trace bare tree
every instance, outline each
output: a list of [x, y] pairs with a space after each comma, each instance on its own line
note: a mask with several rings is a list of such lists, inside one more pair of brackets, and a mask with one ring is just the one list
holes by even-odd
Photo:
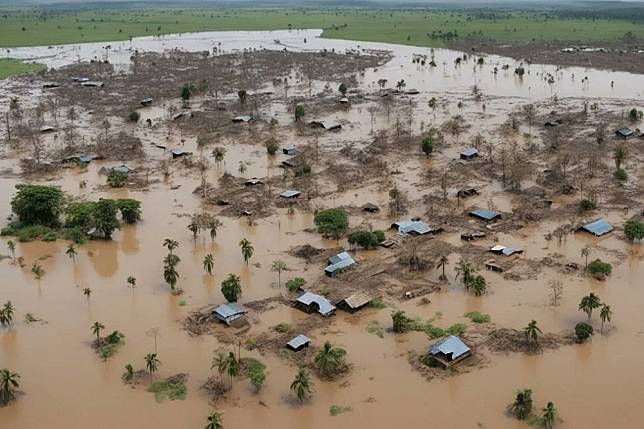
[[563, 284], [561, 280], [557, 279], [553, 279], [549, 281], [551, 303], [554, 307], [558, 306], [563, 294]]

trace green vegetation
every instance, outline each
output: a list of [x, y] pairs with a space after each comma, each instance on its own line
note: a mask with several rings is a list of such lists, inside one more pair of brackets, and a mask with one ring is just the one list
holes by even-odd
[[600, 273], [605, 275], [609, 275], [612, 271], [612, 266], [610, 263], [604, 262], [599, 259], [595, 259], [595, 260], [589, 263], [587, 269], [590, 273], [594, 275]]
[[120, 188], [124, 186], [127, 182], [128, 178], [128, 173], [122, 171], [112, 170], [107, 178], [107, 182], [110, 187], [115, 188]]
[[584, 199], [580, 200], [579, 206], [582, 211], [586, 211], [595, 209], [596, 208], [596, 204], [592, 201], [588, 199]]
[[384, 331], [383, 327], [379, 324], [379, 322], [374, 320], [369, 322], [368, 323], [366, 327], [366, 331], [370, 334], [378, 336], [380, 338], [384, 338]]
[[117, 7], [105, 4], [100, 7], [79, 9], [63, 8], [18, 8], [5, 10], [0, 27], [0, 47], [47, 45], [68, 43], [125, 40], [132, 37], [199, 31], [264, 30], [311, 28], [322, 28], [324, 37], [331, 38], [396, 43], [412, 45], [442, 47], [450, 40], [469, 36], [507, 41], [520, 40], [603, 40], [624, 37], [627, 32], [632, 37], [644, 37], [644, 30], [641, 24], [644, 17], [640, 9], [628, 8], [549, 8], [547, 12], [537, 9], [525, 10], [491, 9], [486, 11], [448, 8], [430, 10], [351, 8], [300, 8], [296, 9], [274, 8], [171, 7], [157, 8], [141, 7], [134, 4], [123, 3]]
[[629, 241], [642, 240], [644, 237], [644, 223], [634, 220], [630, 220], [625, 223], [624, 228], [624, 232]]
[[294, 277], [296, 278], [291, 279], [286, 282], [286, 286], [289, 291], [291, 292], [295, 292], [303, 288], [306, 283], [306, 282], [303, 278], [299, 277]]
[[353, 410], [351, 406], [350, 406], [331, 405], [329, 409], [329, 414], [332, 416], [336, 416], [343, 413], [352, 411]]
[[279, 323], [273, 327], [273, 330], [279, 333], [285, 333], [289, 331], [290, 327], [290, 325], [286, 323]]
[[314, 222], [317, 227], [320, 234], [337, 239], [345, 233], [348, 227], [348, 217], [346, 212], [340, 208], [332, 208], [334, 209], [321, 210], [316, 213], [314, 217]]
[[17, 191], [11, 202], [12, 211], [18, 216], [19, 222], [23, 225], [57, 226], [59, 222], [59, 216], [62, 210], [64, 194], [59, 188], [51, 186], [21, 184], [16, 186]]
[[135, 123], [139, 121], [141, 116], [139, 112], [137, 111], [131, 111], [128, 116], [128, 120], [131, 122]]
[[250, 381], [251, 385], [259, 392], [264, 384], [266, 377], [265, 371], [266, 367], [263, 363], [255, 359], [250, 358], [247, 367], [246, 374]]
[[312, 394], [312, 388], [313, 384], [307, 371], [302, 367], [300, 367], [293, 381], [290, 386], [290, 390], [294, 392], [296, 396], [301, 403], [308, 397]]
[[623, 182], [627, 180], [628, 179], [628, 175], [626, 171], [622, 168], [618, 168], [620, 169], [616, 169], [613, 174], [615, 179], [621, 182]]
[[584, 296], [580, 302], [578, 309], [583, 312], [587, 314], [589, 322], [591, 318], [593, 310], [598, 308], [601, 306], [601, 302], [598, 296], [591, 292], [588, 296]]
[[536, 321], [532, 320], [524, 329], [525, 336], [528, 343], [533, 343], [534, 345], [538, 345], [538, 341], [539, 335], [543, 333], [538, 326]]
[[[26, 63], [16, 59], [0, 58], [0, 80], [7, 78], [7, 77], [46, 70], [46, 66], [42, 64], [36, 63]], [[0, 26], [0, 32], [3, 32], [2, 26]]]
[[446, 328], [442, 328], [434, 325], [433, 322], [439, 315], [423, 323], [418, 319], [412, 319], [406, 316], [405, 311], [396, 311], [392, 313], [393, 331], [398, 333], [402, 333], [410, 331], [417, 331], [424, 332], [430, 339], [439, 338], [448, 335], [462, 336], [466, 330], [466, 326], [461, 323], [456, 323]]
[[97, 352], [102, 359], [106, 359], [113, 356], [124, 343], [124, 335], [118, 331], [114, 331], [102, 340], [99, 347]]
[[356, 245], [361, 247], [365, 249], [372, 249], [377, 247], [381, 243], [385, 240], [385, 235], [383, 231], [379, 230], [372, 231], [364, 230], [358, 230], [353, 232], [348, 235], [348, 241], [351, 246]]
[[491, 318], [489, 314], [479, 313], [481, 312], [475, 311], [473, 312], [469, 312], [464, 314], [464, 318], [465, 317], [471, 320], [472, 322], [477, 323], [485, 323], [490, 322]]
[[375, 298], [370, 302], [370, 306], [373, 308], [382, 309], [386, 307], [386, 305], [382, 299], [383, 298]]
[[300, 105], [296, 105], [294, 113], [296, 123], [297, 121], [298, 123], [305, 114], [305, 111], [304, 106]]
[[148, 391], [154, 393], [156, 401], [160, 402], [167, 398], [171, 400], [182, 400], [186, 399], [187, 389], [182, 377], [176, 376], [154, 382], [148, 387]]
[[13, 372], [6, 368], [0, 369], [0, 405], [6, 405], [15, 398], [15, 390], [19, 388], [20, 374]]
[[532, 393], [532, 389], [524, 389], [517, 392], [515, 400], [509, 407], [509, 413], [515, 417], [519, 420], [524, 420], [528, 418], [532, 413], [533, 406]]
[[427, 137], [421, 141], [421, 149], [423, 153], [427, 156], [431, 155], [433, 151], [433, 141], [431, 137]]
[[229, 302], [236, 302], [242, 293], [240, 278], [234, 274], [231, 273], [221, 284], [221, 291], [225, 298]]
[[578, 341], [582, 342], [587, 339], [591, 336], [593, 335], [593, 327], [589, 324], [585, 322], [580, 322], [575, 325], [574, 331], [575, 329], [575, 334], [578, 340]]
[[346, 366], [345, 360], [346, 356], [346, 351], [340, 347], [334, 346], [329, 342], [327, 341], [315, 356], [314, 361], [316, 367], [322, 376], [328, 377], [337, 373]]

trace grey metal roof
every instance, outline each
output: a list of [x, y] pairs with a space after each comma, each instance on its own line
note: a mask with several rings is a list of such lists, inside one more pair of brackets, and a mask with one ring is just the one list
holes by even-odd
[[334, 264], [328, 265], [325, 269], [325, 273], [332, 276], [338, 271], [349, 267], [355, 264], [355, 260], [353, 258], [349, 258], [341, 261]]
[[133, 169], [124, 164], [121, 164], [121, 165], [113, 167], [112, 170], [113, 171], [119, 172], [127, 174], [134, 170]]
[[587, 224], [581, 227], [580, 229], [584, 230], [597, 236], [601, 236], [612, 231], [615, 228], [609, 223], [605, 219], [601, 218]]
[[306, 292], [296, 299], [298, 302], [307, 306], [311, 305], [314, 301], [318, 305], [319, 309], [319, 313], [325, 316], [333, 312], [335, 308], [325, 297], [310, 292]]
[[175, 149], [171, 149], [171, 153], [176, 156], [180, 156], [181, 155], [186, 154], [186, 152], [184, 149], [178, 148], [173, 148]]
[[473, 156], [478, 154], [478, 150], [474, 148], [465, 148], [461, 153], [461, 155], [468, 157]]
[[225, 319], [248, 312], [235, 303], [227, 303], [219, 306], [213, 310], [213, 313], [218, 316]]
[[305, 345], [311, 341], [309, 338], [304, 335], [300, 334], [291, 340], [286, 344], [293, 349], [297, 349]]
[[331, 264], [335, 264], [344, 260], [348, 259], [352, 259], [351, 255], [346, 251], [344, 251], [332, 256], [328, 259], [328, 262], [331, 266]]
[[622, 136], [627, 137], [633, 134], [634, 132], [633, 130], [627, 127], [623, 127], [625, 128], [621, 128], [615, 131], [618, 134]]
[[433, 228], [425, 222], [417, 220], [402, 220], [393, 224], [398, 228], [399, 232], [407, 234], [410, 233], [415, 233], [421, 235], [423, 235], [433, 231]]
[[447, 355], [451, 354], [452, 360], [457, 358], [462, 355], [470, 351], [470, 348], [466, 345], [456, 336], [451, 335], [444, 338], [435, 343], [430, 347], [429, 351], [432, 355], [436, 355], [441, 353]]
[[470, 212], [470, 215], [476, 217], [486, 220], [492, 220], [500, 216], [501, 215], [497, 212], [492, 210], [480, 209], [475, 209]]
[[506, 256], [510, 256], [514, 254], [515, 253], [519, 253], [517, 254], [523, 253], [523, 250], [519, 249], [513, 249], [513, 248], [502, 245], [495, 245], [489, 250], [492, 252], [496, 253], [500, 253]]
[[240, 115], [233, 118], [233, 122], [249, 122], [255, 120], [255, 117], [251, 115]]
[[296, 197], [300, 195], [300, 192], [298, 191], [292, 190], [288, 190], [281, 193], [280, 196], [286, 198], [292, 198]]

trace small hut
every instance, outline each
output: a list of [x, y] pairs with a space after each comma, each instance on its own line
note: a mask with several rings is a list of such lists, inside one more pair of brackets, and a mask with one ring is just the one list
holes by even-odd
[[445, 367], [443, 368], [448, 368], [468, 357], [471, 356], [471, 349], [459, 338], [453, 335], [451, 335], [440, 340], [429, 347], [428, 354], [432, 356], [437, 361]]
[[286, 347], [293, 351], [299, 351], [309, 346], [309, 344], [311, 341], [309, 338], [304, 335], [300, 334], [294, 338], [289, 341], [286, 345]]

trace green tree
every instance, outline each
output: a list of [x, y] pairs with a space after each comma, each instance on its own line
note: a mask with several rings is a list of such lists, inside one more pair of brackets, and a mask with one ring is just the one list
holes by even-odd
[[541, 333], [542, 333], [541, 329], [537, 326], [537, 322], [533, 319], [524, 329], [525, 335], [528, 342], [528, 343], [532, 342], [536, 345], [538, 345], [538, 338]]
[[230, 384], [232, 388], [233, 378], [237, 377], [240, 372], [240, 363], [239, 361], [233, 352], [229, 352], [227, 359], [228, 362], [226, 366], [226, 370], [228, 375], [230, 379]]
[[146, 364], [146, 368], [147, 368], [150, 374], [150, 381], [152, 381], [152, 377], [154, 372], [158, 371], [158, 369], [161, 364], [160, 360], [158, 358], [156, 353], [148, 353], [144, 358]]
[[214, 148], [212, 152], [212, 156], [214, 157], [216, 165], [220, 165], [223, 161], [225, 157], [226, 151], [224, 147], [218, 146]]
[[463, 282], [468, 289], [469, 285], [471, 279], [476, 272], [476, 268], [468, 260], [462, 259], [456, 264], [455, 268], [456, 273], [455, 279], [457, 279], [460, 275], [463, 281]]
[[131, 111], [128, 115], [128, 120], [131, 122], [135, 123], [139, 121], [141, 116], [139, 112], [137, 111]]
[[56, 226], [59, 221], [59, 216], [62, 209], [64, 194], [60, 189], [50, 186], [21, 184], [16, 186], [17, 192], [11, 202], [12, 211], [17, 215], [20, 222], [26, 225], [35, 225]]
[[66, 253], [66, 254], [69, 258], [73, 260], [74, 264], [75, 263], [75, 259], [77, 255], [76, 246], [73, 244], [75, 243], [70, 243], [67, 248]]
[[217, 232], [219, 228], [222, 224], [221, 223], [218, 219], [214, 218], [213, 218], [209, 220], [208, 225], [209, 230], [211, 238], [212, 241], [216, 238]]
[[642, 240], [644, 237], [644, 223], [634, 220], [628, 220], [624, 225], [624, 232], [629, 241]]
[[259, 392], [264, 384], [266, 378], [265, 369], [265, 365], [260, 362], [256, 360], [252, 360], [248, 368], [248, 377], [251, 383], [257, 392]]
[[131, 383], [134, 378], [134, 369], [132, 365], [128, 363], [125, 367], [126, 372], [122, 374], [122, 379], [124, 383]]
[[45, 273], [45, 272], [41, 265], [37, 264], [39, 263], [33, 262], [31, 270], [32, 272], [39, 281]]
[[116, 170], [112, 170], [109, 174], [107, 178], [107, 183], [110, 187], [115, 188], [121, 188], [127, 183], [129, 176], [127, 172]]
[[620, 170], [622, 165], [624, 162], [627, 156], [627, 151], [624, 145], [619, 145], [614, 148], [613, 152], [614, 162], [615, 162], [616, 170]]
[[241, 104], [243, 104], [246, 102], [248, 95], [246, 90], [239, 90], [237, 94]]
[[410, 319], [406, 316], [404, 311], [401, 310], [393, 312], [391, 316], [393, 325], [393, 331], [397, 333], [403, 333], [409, 330]]
[[15, 315], [15, 311], [11, 301], [7, 301], [0, 312], [0, 323], [3, 327], [6, 326], [10, 326], [13, 321]]
[[427, 137], [421, 141], [421, 149], [423, 153], [427, 156], [431, 155], [433, 151], [433, 141], [431, 137]]
[[164, 268], [163, 275], [166, 282], [171, 288], [174, 292], [179, 276], [176, 268], [181, 259], [176, 255], [170, 254], [164, 258]]
[[603, 333], [603, 329], [604, 325], [606, 322], [610, 323], [612, 319], [613, 315], [613, 312], [608, 304], [603, 304], [600, 313], [601, 324], [600, 333], [604, 334]]
[[298, 104], [295, 108], [294, 114], [296, 123], [297, 121], [298, 123], [305, 114], [305, 111], [304, 106]]
[[193, 219], [187, 227], [191, 232], [193, 236], [193, 239], [197, 240], [196, 239], [199, 234], [200, 230], [200, 226], [196, 219]]
[[343, 81], [339, 86], [338, 91], [343, 95], [341, 96], [345, 96], [347, 92], [348, 88], [346, 84]]
[[128, 276], [127, 281], [128, 285], [133, 288], [136, 287], [136, 278], [133, 276]]
[[207, 418], [207, 423], [204, 429], [223, 429], [222, 417], [222, 413], [216, 412], [212, 412]]
[[552, 402], [548, 402], [546, 407], [542, 411], [542, 415], [540, 421], [542, 426], [548, 429], [552, 429], [557, 421], [557, 417], [558, 413], [553, 403]]
[[95, 204], [94, 215], [94, 224], [96, 229], [103, 234], [104, 239], [109, 240], [114, 230], [120, 228], [120, 224], [117, 218], [117, 206], [115, 201], [110, 199], [101, 199]]
[[348, 227], [348, 216], [344, 209], [338, 208], [331, 208], [333, 209], [321, 210], [316, 213], [314, 217], [314, 222], [317, 227], [320, 234], [337, 239], [341, 237], [346, 231]]
[[598, 296], [591, 292], [588, 296], [584, 296], [581, 301], [578, 308], [582, 311], [586, 313], [590, 322], [590, 318], [591, 320], [593, 310], [601, 306], [600, 300]]
[[300, 367], [296, 375], [294, 380], [290, 386], [290, 390], [294, 392], [298, 400], [302, 403], [307, 397], [311, 395], [312, 389], [312, 382], [308, 373], [303, 367]]
[[90, 326], [92, 334], [96, 336], [96, 343], [99, 348], [101, 344], [100, 335], [101, 331], [105, 329], [105, 326], [99, 322], [96, 322], [92, 325]]
[[441, 255], [437, 263], [436, 267], [437, 271], [438, 269], [442, 269], [442, 272], [440, 276], [440, 280], [446, 280], [447, 278], [445, 273], [445, 269], [447, 264], [449, 261], [447, 256], [445, 255]]
[[517, 391], [516, 397], [514, 401], [510, 406], [510, 413], [514, 416], [519, 420], [524, 420], [531, 415], [533, 406], [532, 393], [532, 389], [526, 389]]
[[118, 199], [116, 201], [117, 207], [121, 214], [123, 221], [128, 224], [134, 224], [141, 219], [141, 202], [133, 199]]
[[211, 366], [211, 370], [216, 368], [221, 379], [221, 377], [226, 371], [229, 363], [227, 355], [221, 351], [217, 351], [212, 360]]
[[468, 281], [466, 285], [467, 289], [473, 292], [477, 296], [481, 296], [487, 292], [487, 283], [485, 278], [481, 275], [477, 275], [475, 276], [471, 276]]
[[337, 372], [345, 363], [346, 351], [339, 347], [334, 347], [331, 343], [327, 341], [315, 356], [314, 361], [317, 368], [323, 376], [329, 376]]
[[84, 288], [82, 291], [84, 296], [86, 296], [88, 303], [89, 301], [91, 296], [92, 290], [89, 288]]
[[273, 262], [271, 269], [271, 271], [279, 273], [278, 274], [278, 287], [281, 287], [281, 273], [287, 269], [287, 265], [286, 264], [283, 260], [279, 259]]
[[589, 337], [593, 335], [593, 327], [589, 324], [585, 322], [580, 322], [575, 325], [575, 334], [577, 338], [580, 342], [585, 340], [589, 338]]
[[254, 249], [250, 241], [244, 238], [244, 239], [240, 240], [239, 245], [240, 246], [242, 255], [245, 263], [248, 264], [248, 263], [254, 252]]
[[185, 83], [181, 89], [181, 99], [183, 100], [184, 104], [188, 104], [187, 103], [191, 97], [192, 94], [191, 85]]
[[209, 274], [207, 275], [212, 275], [213, 270], [214, 266], [214, 258], [212, 254], [208, 254], [204, 257], [203, 264], [204, 270]]
[[163, 243], [163, 246], [166, 247], [171, 255], [173, 254], [173, 250], [179, 247], [179, 243], [175, 240], [171, 239], [165, 239]]
[[0, 372], [0, 404], [4, 405], [8, 404], [11, 400], [15, 399], [15, 390], [19, 388], [20, 374], [13, 372], [6, 368], [3, 368]]
[[16, 246], [14, 241], [10, 240], [7, 243], [8, 248], [10, 251], [12, 255], [12, 257], [15, 261], [15, 252]]
[[231, 273], [221, 284], [221, 291], [225, 298], [229, 302], [237, 302], [239, 297], [242, 293], [240, 278], [234, 274]]
[[585, 267], [587, 270], [588, 266], [588, 258], [591, 252], [591, 250], [590, 248], [586, 246], [587, 247], [582, 248], [581, 253], [582, 258], [585, 258]]
[[385, 237], [384, 232], [379, 230], [374, 231], [364, 230], [358, 230], [349, 234], [347, 238], [350, 245], [357, 245], [365, 249], [372, 249], [377, 247], [380, 243], [384, 241]]

